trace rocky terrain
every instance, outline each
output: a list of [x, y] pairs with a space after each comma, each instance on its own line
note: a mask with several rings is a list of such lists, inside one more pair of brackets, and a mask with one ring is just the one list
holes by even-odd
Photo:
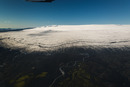
[[[1, 87], [42, 87], [40, 86], [49, 87], [82, 87], [112, 87], [129, 87], [130, 85], [130, 58], [130, 53], [129, 55], [130, 49], [128, 48], [120, 48], [122, 49], [116, 48], [102, 48], [98, 49], [88, 48], [87, 49], [83, 47], [82, 48], [74, 47], [59, 49], [55, 51], [45, 52], [24, 53], [22, 53], [18, 50], [13, 50], [1, 47], [0, 50], [0, 83]], [[85, 53], [89, 54], [89, 58], [88, 55], [83, 62], [83, 58], [87, 55], [82, 55], [80, 54]], [[61, 67], [65, 74], [63, 76], [59, 69]], [[56, 81], [51, 86], [52, 82], [56, 79]], [[60, 77], [57, 79], [55, 78]]]

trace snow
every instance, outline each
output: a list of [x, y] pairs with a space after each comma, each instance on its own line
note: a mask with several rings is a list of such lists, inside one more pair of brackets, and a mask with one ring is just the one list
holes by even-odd
[[39, 27], [32, 29], [25, 30], [12, 32], [4, 32], [0, 33], [0, 39], [3, 44], [2, 45], [8, 48], [17, 49], [24, 49], [29, 52], [36, 51], [42, 51], [53, 50], [64, 47], [77, 46], [83, 46], [90, 47], [88, 46], [97, 47], [122, 47], [126, 46], [129, 47], [130, 45], [130, 25], [61, 25], [55, 26], [55, 25], [53, 26], [47, 26]]

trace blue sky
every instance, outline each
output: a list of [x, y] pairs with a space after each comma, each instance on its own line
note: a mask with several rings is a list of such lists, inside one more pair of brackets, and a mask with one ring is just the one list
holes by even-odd
[[27, 2], [24, 0], [0, 0], [0, 28], [11, 28], [30, 27], [35, 27], [49, 25], [75, 25], [94, 24], [130, 24], [130, 0], [56, 0], [51, 3], [43, 3], [31, 2]]

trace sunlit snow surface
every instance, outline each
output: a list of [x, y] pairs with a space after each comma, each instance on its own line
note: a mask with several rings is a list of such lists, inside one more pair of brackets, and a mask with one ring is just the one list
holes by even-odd
[[0, 33], [0, 41], [1, 41], [3, 46], [14, 49], [21, 48], [29, 52], [36, 51], [42, 51], [53, 50], [64, 47], [76, 46], [93, 47], [129, 47], [130, 45], [130, 25], [61, 25], [59, 26], [55, 26], [39, 27], [34, 29], [30, 29], [21, 31], [9, 32]]

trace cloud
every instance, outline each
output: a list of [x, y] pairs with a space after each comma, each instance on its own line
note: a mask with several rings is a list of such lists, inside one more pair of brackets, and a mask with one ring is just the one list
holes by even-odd
[[[97, 46], [108, 47], [117, 47], [130, 46], [130, 25], [61, 25], [57, 26], [48, 26], [38, 27], [34, 29], [30, 29], [16, 32], [10, 32], [0, 33], [0, 38], [1, 40], [7, 47], [12, 48], [20, 48], [25, 49], [25, 50], [30, 52], [33, 51], [39, 51], [54, 50], [62, 47], [79, 46], [86, 46], [86, 47], [90, 46], [99, 47]], [[3, 38], [5, 39], [1, 39], [1, 38]]]

